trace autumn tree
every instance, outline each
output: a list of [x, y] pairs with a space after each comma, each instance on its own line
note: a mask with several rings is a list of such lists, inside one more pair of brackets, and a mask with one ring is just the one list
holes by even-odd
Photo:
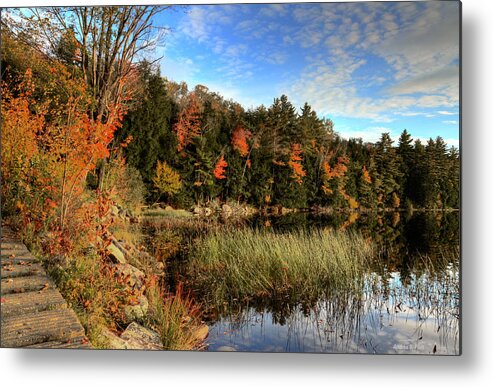
[[245, 157], [249, 154], [249, 150], [248, 139], [252, 136], [251, 132], [247, 130], [242, 126], [238, 126], [234, 131], [232, 135], [231, 142], [233, 149], [239, 153], [241, 157]]
[[188, 145], [192, 143], [194, 139], [200, 136], [202, 124], [201, 121], [201, 105], [195, 93], [191, 93], [188, 98], [187, 104], [179, 114], [176, 122], [173, 128], [176, 134], [178, 142], [177, 147], [178, 152], [183, 152]]
[[180, 175], [164, 162], [158, 161], [156, 167], [156, 171], [155, 175], [153, 179], [154, 186], [160, 195], [165, 195], [169, 198], [179, 192], [182, 186], [182, 184]]
[[214, 177], [219, 180], [227, 179], [226, 178], [226, 169], [228, 165], [228, 164], [224, 158], [224, 155], [221, 155], [221, 156], [217, 162], [214, 169]]
[[292, 175], [291, 176], [296, 183], [301, 184], [303, 183], [303, 177], [307, 176], [303, 167], [302, 160], [303, 162], [301, 144], [293, 144], [291, 147], [291, 152], [290, 159], [288, 164], [292, 171]]

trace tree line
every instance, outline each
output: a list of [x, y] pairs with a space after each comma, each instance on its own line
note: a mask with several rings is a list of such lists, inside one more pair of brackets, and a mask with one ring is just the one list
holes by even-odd
[[47, 8], [48, 17], [37, 14], [29, 17], [29, 29], [16, 26], [16, 21], [2, 22], [2, 77], [4, 84], [2, 98], [3, 184], [5, 205], [27, 200], [36, 191], [23, 192], [26, 186], [38, 181], [31, 176], [47, 168], [46, 175], [59, 180], [55, 185], [60, 192], [41, 193], [56, 204], [59, 221], [62, 225], [84, 190], [115, 191], [116, 200], [125, 206], [133, 206], [144, 200], [150, 203], [164, 201], [183, 208], [213, 200], [247, 203], [256, 207], [279, 206], [293, 208], [324, 207], [360, 209], [397, 208], [459, 208], [460, 157], [458, 149], [446, 145], [440, 136], [424, 144], [404, 130], [396, 143], [387, 132], [375, 143], [366, 143], [359, 139], [344, 139], [337, 134], [330, 119], [320, 118], [307, 102], [298, 111], [285, 95], [275, 98], [271, 106], [247, 110], [235, 101], [229, 100], [201, 85], [190, 91], [186, 83], [178, 83], [162, 78], [157, 67], [147, 61], [137, 62], [133, 57], [147, 48], [139, 42], [149, 42], [150, 20], [160, 9], [149, 7], [77, 7], [69, 9]]
[[331, 119], [320, 118], [307, 102], [298, 112], [286, 95], [275, 98], [271, 106], [247, 110], [234, 101], [229, 100], [199, 84], [191, 91], [186, 84], [166, 80], [148, 62], [139, 68], [143, 93], [142, 101], [124, 117], [121, 129], [116, 134], [120, 142], [132, 138], [123, 152], [128, 163], [138, 169], [148, 190], [150, 201], [164, 200], [183, 207], [214, 200], [244, 202], [258, 207], [276, 205], [293, 208], [322, 207], [375, 209], [382, 208], [459, 208], [459, 179], [460, 161], [458, 149], [447, 146], [441, 137], [430, 138], [426, 144], [412, 138], [406, 129], [395, 143], [388, 133], [383, 133], [376, 143], [366, 143], [359, 139], [343, 139], [335, 132]]

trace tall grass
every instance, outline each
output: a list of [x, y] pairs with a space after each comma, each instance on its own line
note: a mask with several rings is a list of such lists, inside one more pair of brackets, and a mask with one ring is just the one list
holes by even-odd
[[202, 339], [197, 336], [197, 332], [203, 325], [199, 318], [200, 312], [198, 305], [194, 303], [191, 297], [183, 292], [180, 284], [174, 294], [164, 294], [158, 285], [154, 285], [149, 287], [146, 293], [150, 304], [149, 314], [150, 324], [159, 332], [164, 350], [195, 350], [202, 349], [203, 345]]
[[189, 270], [192, 274], [196, 283], [211, 297], [212, 302], [223, 302], [233, 298], [242, 299], [270, 297], [280, 297], [295, 300], [313, 300], [329, 291], [342, 289], [351, 290], [360, 286], [364, 271], [372, 255], [372, 246], [364, 240], [361, 235], [350, 232], [338, 232], [326, 230], [289, 232], [280, 234], [244, 228], [239, 230], [229, 229], [211, 232], [198, 241], [194, 249], [189, 265]]

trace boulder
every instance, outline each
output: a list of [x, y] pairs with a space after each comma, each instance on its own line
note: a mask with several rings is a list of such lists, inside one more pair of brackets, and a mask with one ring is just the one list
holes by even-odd
[[110, 210], [110, 214], [114, 216], [118, 216], [119, 212], [119, 210], [117, 206], [116, 205], [112, 205], [114, 206], [111, 206], [109, 212]]
[[112, 262], [118, 264], [124, 264], [128, 261], [126, 261], [124, 253], [117, 246], [113, 241], [107, 248], [108, 255]]
[[133, 321], [119, 337], [114, 333], [107, 329], [103, 330], [102, 335], [107, 342], [107, 347], [110, 349], [123, 349], [146, 350], [163, 350], [163, 346], [159, 334], [134, 322]]
[[229, 205], [225, 204], [223, 204], [221, 209], [223, 217], [228, 217], [232, 215], [233, 211], [233, 210]]
[[145, 282], [145, 275], [142, 271], [131, 265], [127, 263], [122, 263], [114, 265], [116, 269], [115, 274], [121, 278], [126, 284], [135, 289], [139, 290], [143, 290]]
[[123, 307], [124, 320], [128, 323], [138, 320], [143, 320], [147, 313], [149, 305], [147, 298], [142, 294], [138, 299], [138, 303], [134, 305], [127, 305]]
[[126, 329], [122, 334], [121, 337], [126, 343], [129, 349], [135, 349], [158, 350], [163, 350], [163, 346], [159, 334], [134, 322], [133, 321]]
[[236, 349], [230, 346], [221, 346], [217, 348], [216, 351], [229, 352], [235, 352], [236, 350]]
[[106, 328], [102, 330], [101, 335], [103, 338], [105, 342], [105, 348], [110, 349], [128, 349], [127, 347], [127, 343], [122, 339], [108, 329]]
[[202, 341], [206, 339], [209, 333], [209, 329], [207, 325], [204, 324], [200, 326], [193, 331], [193, 335], [197, 340]]

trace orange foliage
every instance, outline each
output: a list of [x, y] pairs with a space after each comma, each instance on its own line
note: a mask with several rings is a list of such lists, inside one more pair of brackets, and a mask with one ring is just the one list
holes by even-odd
[[217, 162], [214, 170], [214, 174], [215, 178], [220, 180], [226, 178], [225, 171], [228, 164], [224, 158], [224, 155], [221, 155], [221, 157], [218, 162]]
[[239, 154], [243, 157], [247, 156], [249, 151], [249, 147], [247, 141], [252, 135], [249, 130], [245, 130], [242, 126], [238, 126], [233, 133], [231, 141], [233, 148], [234, 149], [239, 152]]
[[[78, 216], [82, 216], [80, 212], [84, 205], [83, 195], [87, 174], [95, 169], [97, 161], [109, 155], [108, 146], [121, 122], [122, 112], [118, 107], [111, 108], [103, 123], [100, 118], [95, 120], [87, 115], [90, 100], [82, 81], [70, 77], [61, 65], [57, 65], [57, 78], [50, 81], [45, 87], [44, 99], [42, 103], [33, 98], [33, 91], [35, 87], [30, 69], [23, 75], [15, 87], [4, 82], [2, 88], [2, 195], [6, 202], [15, 203], [11, 206], [18, 211], [25, 226], [33, 226], [36, 232], [43, 228], [50, 231], [48, 235], [61, 254], [70, 250], [70, 238], [78, 234], [84, 226]], [[64, 100], [61, 100], [59, 88], [63, 82]]]
[[191, 93], [187, 104], [183, 110], [179, 113], [178, 121], [174, 126], [174, 130], [176, 133], [178, 140], [177, 150], [181, 152], [192, 142], [194, 138], [200, 136], [201, 132], [201, 119], [200, 121], [201, 105], [195, 93]]
[[344, 190], [345, 181], [344, 177], [348, 169], [347, 165], [349, 162], [349, 158], [346, 156], [338, 157], [337, 162], [334, 167], [331, 167], [329, 163], [325, 160], [322, 164], [323, 174], [323, 180], [322, 189], [325, 194], [329, 195], [333, 193], [334, 189], [342, 195], [349, 203], [351, 208], [356, 208], [359, 204], [353, 199], [349, 197]]
[[372, 180], [370, 175], [367, 169], [366, 170], [366, 166], [363, 166], [362, 173], [362, 179], [365, 183], [370, 184], [372, 183]]
[[303, 169], [302, 160], [303, 162], [301, 144], [293, 144], [291, 147], [291, 153], [290, 160], [288, 164], [292, 170], [293, 173], [291, 177], [299, 184], [302, 184], [302, 178], [306, 176], [306, 171]]

